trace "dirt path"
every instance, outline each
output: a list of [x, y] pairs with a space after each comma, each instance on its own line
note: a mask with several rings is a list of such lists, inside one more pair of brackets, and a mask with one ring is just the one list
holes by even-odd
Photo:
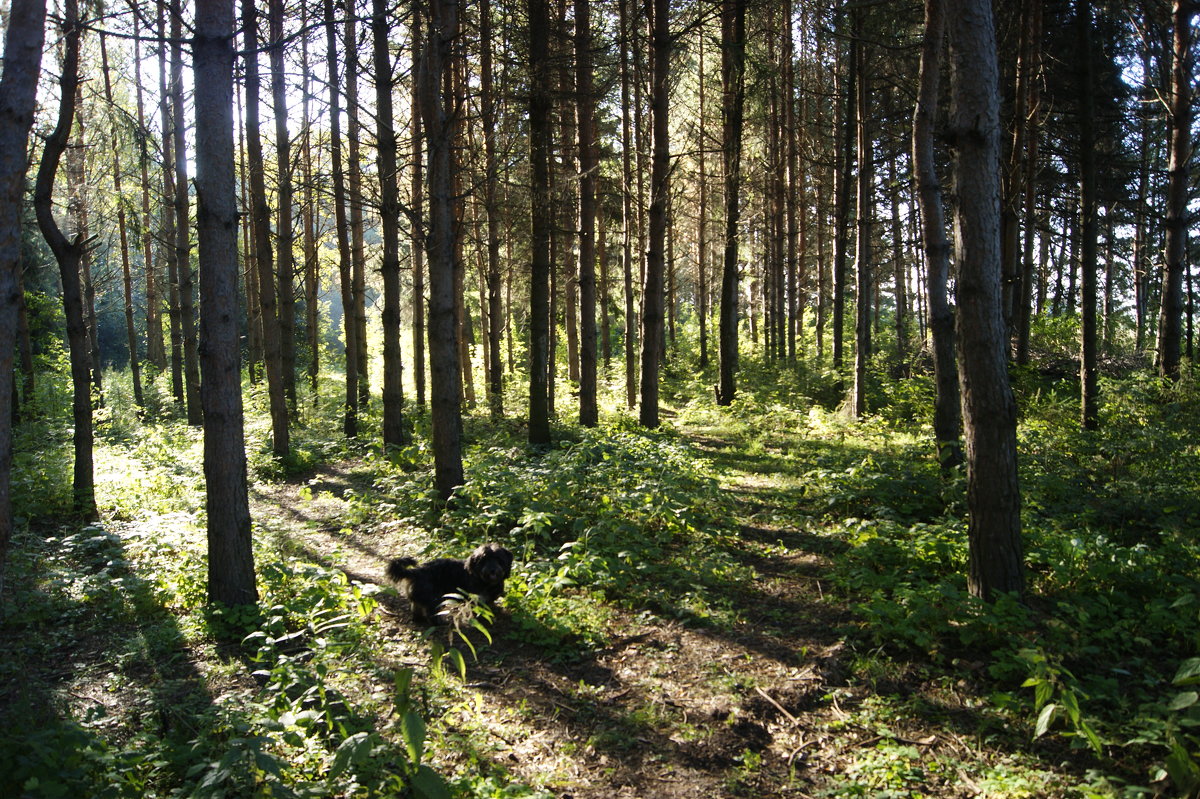
[[[848, 685], [845, 646], [837, 632], [847, 612], [826, 600], [822, 582], [827, 563], [819, 538], [764, 519], [777, 518], [780, 484], [753, 472], [724, 468], [723, 487], [738, 497], [744, 546], [739, 555], [757, 576], [728, 597], [735, 622], [728, 626], [689, 626], [651, 614], [612, 607], [609, 644], [584, 655], [549, 651], [525, 641], [502, 612], [494, 628], [494, 641], [468, 669], [469, 696], [430, 726], [441, 770], [462, 772], [488, 762], [502, 766], [517, 779], [561, 797], [806, 797], [819, 791], [832, 774], [843, 773], [859, 749], [875, 745], [881, 734], [853, 723], [845, 708], [861, 701], [863, 692]], [[302, 555], [345, 570], [353, 579], [382, 585], [385, 560], [397, 552], [420, 552], [420, 542], [402, 528], [341, 529], [346, 497], [365, 476], [349, 463], [326, 466], [303, 482], [274, 484], [254, 491], [255, 516], [289, 539]], [[428, 645], [408, 622], [406, 602], [387, 596], [381, 620], [401, 662], [428, 661]], [[895, 734], [915, 746], [930, 747], [937, 742], [919, 729]], [[718, 455], [723, 442], [707, 439], [696, 444]], [[942, 796], [964, 795], [948, 788]]]

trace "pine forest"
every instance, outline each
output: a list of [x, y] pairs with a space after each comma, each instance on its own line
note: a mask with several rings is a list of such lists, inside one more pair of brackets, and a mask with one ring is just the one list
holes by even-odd
[[1200, 799], [1200, 376], [1195, 367], [1197, 300], [1197, 3], [1189, 0], [3, 0], [0, 12], [0, 797], [364, 797], [573, 799], [735, 797]]

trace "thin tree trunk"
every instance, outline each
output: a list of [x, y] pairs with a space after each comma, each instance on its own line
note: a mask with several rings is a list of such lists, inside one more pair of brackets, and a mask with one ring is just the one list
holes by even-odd
[[161, 43], [158, 52], [159, 89], [163, 156], [163, 206], [160, 211], [160, 247], [167, 265], [169, 334], [171, 345], [171, 373], [172, 395], [175, 401], [181, 405], [185, 404], [183, 341], [180, 307], [179, 284], [179, 269], [176, 250], [175, 175], [174, 121], [171, 111], [171, 97], [168, 87], [167, 49], [168, 45], [166, 19], [167, 3], [161, 1], [157, 6], [157, 32]]
[[593, 139], [594, 127], [594, 106], [591, 52], [592, 44], [589, 0], [575, 0], [575, 36], [579, 182], [579, 277], [580, 311], [580, 424], [591, 428], [598, 425], [596, 336], [595, 235], [596, 218], [595, 199], [596, 174], [598, 169]]
[[351, 242], [351, 300], [355, 339], [356, 376], [358, 388], [358, 407], [364, 407], [369, 403], [370, 395], [365, 305], [365, 229], [360, 147], [361, 126], [359, 117], [357, 20], [356, 13], [346, 13], [344, 58], [345, 62], [344, 84], [347, 116], [347, 141], [346, 186]]
[[549, 68], [549, 9], [547, 0], [527, 0], [530, 49], [529, 135], [531, 180], [531, 261], [529, 339], [530, 367], [529, 411], [529, 442], [534, 445], [550, 444], [548, 379], [549, 369], [549, 341], [552, 330], [550, 316], [550, 281], [551, 277], [550, 240], [553, 223], [552, 197], [550, 187], [551, 117], [552, 104]]
[[624, 284], [625, 316], [625, 333], [626, 401], [628, 409], [635, 407], [637, 396], [637, 362], [635, 357], [636, 331], [636, 314], [633, 271], [633, 243], [635, 220], [633, 205], [633, 170], [630, 91], [631, 83], [629, 52], [632, 34], [628, 8], [630, 0], [618, 0], [620, 27], [621, 123], [622, 158], [622, 263]]
[[257, 13], [254, 0], [242, 0], [242, 28], [245, 49], [246, 127], [250, 213], [253, 234], [258, 284], [258, 297], [263, 333], [263, 356], [272, 426], [272, 452], [277, 457], [286, 457], [290, 450], [287, 401], [283, 383], [281, 347], [281, 332], [276, 300], [274, 264], [271, 240], [270, 209], [267, 203], [264, 173], [264, 160], [259, 113], [261, 83], [257, 61], [258, 31]]
[[742, 135], [745, 88], [744, 84], [746, 0], [724, 0], [721, 7], [722, 46], [722, 148], [724, 183], [725, 223], [719, 338], [720, 373], [716, 399], [719, 405], [731, 405], [735, 395], [738, 366], [739, 271], [738, 254], [740, 210]]
[[203, 415], [199, 397], [200, 385], [199, 360], [194, 296], [194, 275], [191, 263], [188, 182], [183, 94], [182, 15], [181, 0], [172, 0], [171, 7], [172, 51], [171, 82], [172, 104], [174, 117], [175, 181], [175, 243], [179, 292], [180, 323], [183, 348], [183, 371], [188, 423], [196, 427], [202, 423]]
[[959, 374], [966, 444], [969, 559], [968, 587], [973, 596], [991, 602], [1003, 593], [1021, 595], [1025, 589], [1016, 446], [1016, 406], [1007, 375], [1007, 339], [1001, 303], [1001, 264], [999, 84], [991, 2], [987, 0], [963, 0], [949, 5], [951, 115], [948, 134], [956, 147], [955, 170], [957, 201], [956, 226]]
[[382, 316], [383, 334], [383, 438], [385, 446], [401, 446], [407, 443], [403, 417], [403, 371], [400, 330], [401, 314], [401, 290], [399, 248], [399, 227], [400, 207], [398, 177], [397, 139], [393, 123], [392, 94], [394, 85], [393, 66], [389, 50], [390, 24], [386, 0], [373, 0], [371, 21], [378, 132], [377, 160], [380, 185], [380, 220], [382, 231], [382, 259], [380, 267], [384, 291]]
[[503, 417], [503, 370], [501, 360], [501, 341], [504, 325], [502, 297], [502, 275], [500, 257], [500, 210], [498, 206], [497, 191], [499, 180], [496, 135], [497, 118], [492, 55], [492, 9], [490, 0], [481, 0], [480, 10], [481, 50], [481, 96], [485, 162], [486, 266], [488, 379], [488, 395], [491, 418], [496, 422]]
[[846, 268], [848, 257], [852, 175], [855, 143], [853, 132], [856, 128], [857, 92], [856, 84], [859, 41], [853, 34], [850, 39], [844, 102], [844, 118], [840, 127], [839, 140], [842, 150], [837, 164], [836, 211], [836, 226], [834, 242], [832, 333], [833, 364], [835, 371], [840, 373], [843, 365]]
[[927, 298], [934, 359], [935, 388], [934, 435], [939, 464], [946, 473], [962, 463], [960, 407], [957, 366], [955, 360], [954, 314], [949, 302], [948, 289], [950, 245], [947, 240], [941, 190], [934, 153], [934, 131], [936, 125], [941, 63], [945, 26], [945, 0], [925, 0], [925, 36], [921, 58], [919, 92], [913, 122], [913, 168], [922, 223]]
[[1091, 47], [1092, 8], [1090, 0], [1077, 0], [1075, 9], [1077, 37], [1079, 120], [1080, 183], [1080, 243], [1082, 282], [1081, 404], [1081, 427], [1087, 431], [1098, 427], [1098, 322], [1097, 315], [1098, 243], [1099, 231], [1098, 216], [1096, 146], [1094, 125], [1095, 117], [1094, 83]]
[[329, 74], [330, 133], [336, 231], [339, 259], [339, 274], [345, 343], [345, 407], [343, 431], [348, 438], [357, 436], [357, 422], [359, 402], [358, 355], [358, 328], [355, 322], [355, 308], [352, 277], [352, 260], [349, 225], [346, 209], [346, 181], [343, 166], [337, 47], [337, 36], [333, 0], [324, 0], [324, 23], [326, 28], [327, 62]]
[[[62, 285], [73, 390], [74, 456], [73, 492], [75, 512], [88, 521], [96, 517], [93, 462], [93, 423], [90, 378], [90, 353], [85, 325], [80, 275], [82, 253], [88, 242], [78, 232], [69, 240], [55, 221], [52, 204], [53, 186], [61, 159], [70, 138], [77, 96], [80, 41], [82, 28], [79, 22], [77, 0], [66, 0], [61, 25], [64, 46], [60, 82], [60, 101], [56, 125], [46, 141], [34, 188], [34, 206], [39, 227], [58, 263]], [[11, 398], [11, 388], [5, 395]]]
[[668, 116], [670, 56], [672, 47], [669, 27], [668, 0], [647, 0], [647, 9], [651, 19], [651, 90], [652, 160], [651, 195], [648, 218], [648, 240], [642, 321], [641, 381], [639, 420], [643, 426], [653, 428], [659, 425], [659, 368], [663, 356], [664, 318], [664, 302], [668, 216], [670, 158]]
[[1180, 374], [1183, 301], [1183, 277], [1187, 262], [1187, 202], [1191, 145], [1191, 83], [1193, 74], [1192, 23], [1195, 11], [1192, 3], [1187, 0], [1174, 0], [1172, 14], [1173, 34], [1170, 155], [1165, 224], [1166, 235], [1163, 283], [1160, 311], [1159, 354], [1159, 374], [1177, 380]]
[[[414, 77], [412, 84], [411, 106], [412, 110], [411, 125], [412, 145], [411, 203], [413, 221], [411, 246], [413, 282], [413, 322], [414, 380], [417, 405], [424, 407], [426, 403], [426, 364], [425, 349], [426, 345], [425, 312], [425, 241], [422, 233], [424, 222], [424, 199], [422, 110], [419, 81]], [[412, 47], [414, 64], [419, 63], [423, 47], [421, 5], [420, 0], [414, 0], [412, 8]]]
[[273, 102], [278, 201], [276, 235], [278, 244], [276, 258], [277, 310], [280, 344], [280, 367], [284, 393], [288, 409], [294, 412], [297, 404], [295, 372], [296, 359], [295, 338], [295, 322], [293, 206], [293, 186], [290, 138], [288, 126], [287, 91], [284, 55], [284, 0], [269, 0], [270, 65]]
[[232, 606], [251, 605], [257, 601], [248, 499], [236, 314], [229, 311], [236, 306], [237, 274], [237, 211], [234, 188], [233, 91], [233, 0], [197, 0], [194, 52], [197, 162], [197, 224], [202, 302], [200, 326], [203, 348], [204, 463], [208, 536], [208, 594], [210, 602]]
[[872, 257], [873, 180], [873, 135], [869, 120], [870, 88], [867, 66], [868, 56], [865, 44], [858, 41], [862, 35], [864, 10], [857, 7], [854, 12], [854, 25], [855, 57], [852, 69], [856, 76], [856, 101], [857, 159], [858, 165], [857, 188], [856, 293], [856, 341], [854, 382], [851, 408], [855, 418], [861, 418], [866, 413], [866, 391], [867, 369], [872, 352], [871, 302], [874, 290]]
[[[318, 298], [319, 278], [319, 262], [317, 253], [312, 158], [311, 121], [309, 115], [309, 104], [312, 97], [311, 86], [312, 73], [309, 67], [308, 36], [301, 36], [301, 68], [304, 76], [302, 100], [303, 150], [301, 165], [304, 185], [302, 191], [302, 218], [303, 232], [305, 319], [306, 336], [309, 353], [308, 374], [312, 403], [317, 404], [319, 399], [320, 341]], [[303, 8], [303, 26], [307, 29], [309, 22], [307, 4]]]
[[[133, 385], [135, 402], [140, 408], [145, 405], [142, 388], [140, 360], [138, 356], [138, 340], [134, 319], [133, 293], [127, 223], [123, 200], [122, 179], [119, 153], [120, 149], [115, 121], [111, 129], [111, 139], [113, 150], [113, 178], [114, 190], [118, 204], [118, 224], [124, 295], [124, 310], [131, 376]], [[106, 103], [112, 109], [113, 103], [111, 79], [107, 55], [106, 36], [102, 34], [100, 38], [101, 54]]]
[[[159, 273], [153, 258], [153, 238], [150, 193], [149, 162], [149, 132], [146, 123], [141, 67], [140, 17], [134, 15], [134, 75], [139, 148], [139, 164], [142, 188], [141, 193], [141, 243], [145, 275], [147, 360], [161, 373], [167, 366], [162, 327]], [[152, 380], [157, 374], [151, 371]]]

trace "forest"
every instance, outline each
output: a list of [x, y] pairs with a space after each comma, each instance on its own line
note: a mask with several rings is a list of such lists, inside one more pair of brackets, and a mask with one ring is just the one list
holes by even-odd
[[[113, 0], [6, 0], [0, 73], [0, 797], [996, 797], [1200, 797], [1200, 393], [1195, 370], [1195, 5], [1189, 0]], [[512, 554], [501, 592], [456, 577], [426, 618], [402, 565], [448, 557], [466, 575], [484, 543]]]

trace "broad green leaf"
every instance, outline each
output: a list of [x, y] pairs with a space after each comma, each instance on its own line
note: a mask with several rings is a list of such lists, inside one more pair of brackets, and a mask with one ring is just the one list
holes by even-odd
[[1200, 698], [1200, 694], [1194, 691], [1189, 691], [1177, 694], [1168, 705], [1168, 709], [1172, 711], [1179, 711], [1195, 705]]
[[411, 787], [416, 795], [425, 799], [451, 799], [451, 794], [448, 786], [443, 778], [426, 765], [420, 765], [411, 778]]
[[1173, 680], [1173, 684], [1178, 685], [1184, 685], [1200, 683], [1200, 658], [1191, 658], [1181, 663]]
[[426, 731], [426, 727], [422, 717], [411, 711], [404, 714], [401, 721], [401, 732], [404, 743], [411, 762], [418, 763], [422, 760]]
[[1057, 710], [1057, 704], [1049, 703], [1043, 708], [1038, 718], [1035, 730], [1035, 737], [1039, 737], [1043, 735], [1048, 731], [1049, 727], [1052, 722]]

